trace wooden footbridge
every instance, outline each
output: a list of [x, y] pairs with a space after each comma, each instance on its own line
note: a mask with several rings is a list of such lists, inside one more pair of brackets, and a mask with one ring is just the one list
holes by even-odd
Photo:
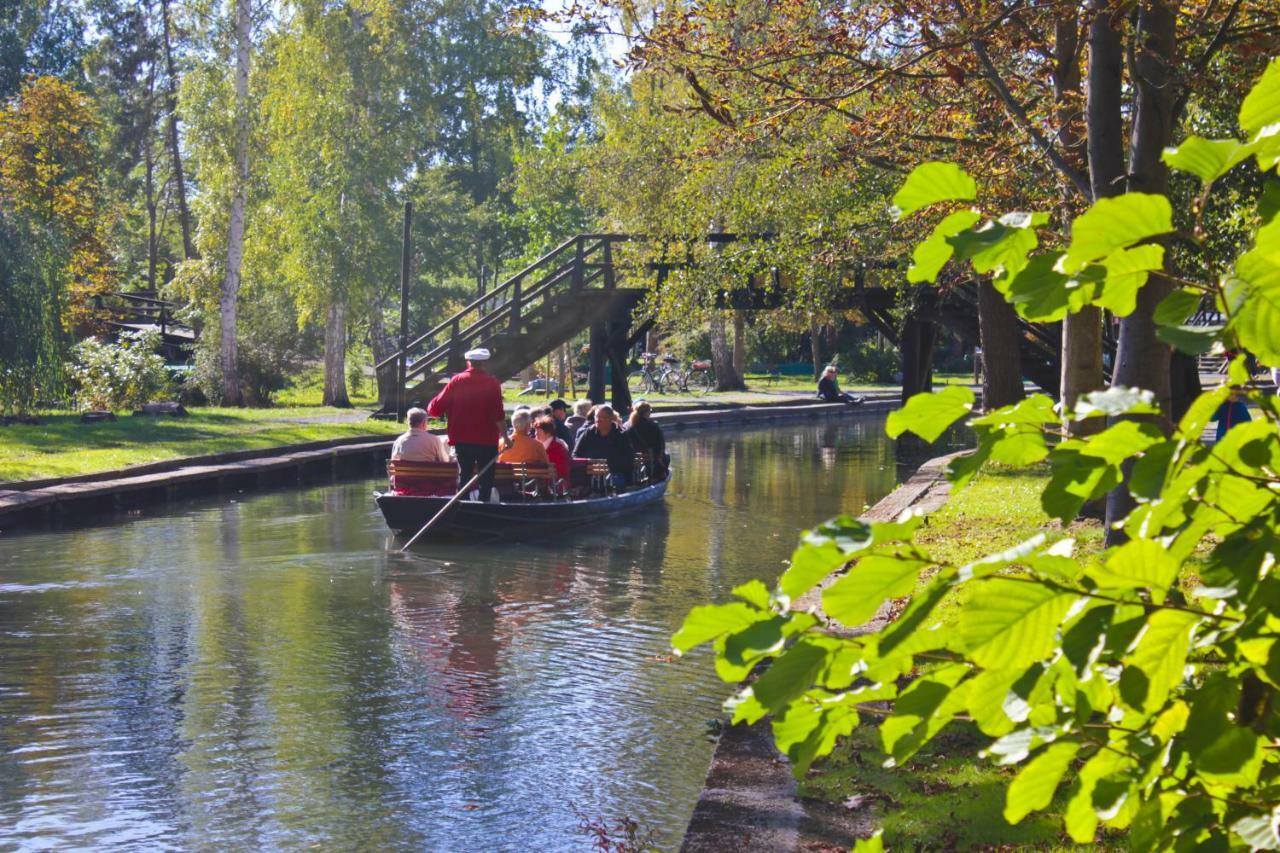
[[[378, 371], [396, 369], [399, 399], [383, 401], [383, 412], [402, 411], [409, 403], [429, 400], [453, 374], [464, 368], [464, 352], [483, 345], [493, 353], [487, 368], [501, 380], [511, 379], [587, 329], [590, 333], [589, 397], [594, 400], [605, 399], [605, 364], [611, 365], [613, 406], [626, 410], [632, 403], [626, 384], [628, 353], [653, 326], [653, 320], [636, 317], [649, 288], [669, 286], [671, 271], [689, 266], [693, 261], [653, 261], [630, 266], [616, 262], [621, 244], [652, 239], [624, 234], [593, 233], [574, 236], [437, 325], [405, 341], [401, 348], [375, 365]], [[905, 291], [865, 284], [868, 270], [897, 268], [892, 262], [873, 262], [857, 268], [829, 306], [834, 309], [856, 309], [903, 353], [903, 396], [930, 387], [933, 349], [940, 325], [975, 343], [979, 341], [976, 286], [972, 281], [945, 289], [920, 287], [910, 294], [913, 307], [901, 322], [894, 313]], [[1024, 376], [1051, 393], [1057, 393], [1060, 338], [1058, 327], [1019, 322], [1019, 338]], [[785, 306], [786, 290], [777, 271], [767, 269], [740, 286], [724, 290], [717, 301], [718, 307], [748, 310], [774, 310]], [[770, 239], [770, 235], [711, 234], [702, 239], [713, 244], [748, 239]]]

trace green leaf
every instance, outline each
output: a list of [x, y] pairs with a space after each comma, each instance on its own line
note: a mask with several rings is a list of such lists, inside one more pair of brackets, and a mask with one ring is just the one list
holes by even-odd
[[1136, 305], [1138, 291], [1146, 284], [1151, 271], [1159, 270], [1163, 268], [1164, 247], [1157, 244], [1147, 244], [1128, 249], [1120, 249], [1109, 254], [1098, 263], [1088, 267], [1081, 274], [1082, 280], [1091, 277], [1096, 269], [1102, 271], [1096, 292], [1091, 300], [1092, 304], [1122, 317], [1132, 313]]
[[1005, 820], [1012, 825], [1018, 823], [1030, 812], [1042, 809], [1049, 805], [1058, 786], [1080, 747], [1080, 743], [1073, 741], [1059, 741], [1050, 745], [1022, 768], [1006, 791]]
[[1178, 288], [1169, 293], [1157, 306], [1154, 312], [1154, 320], [1159, 325], [1175, 326], [1183, 323], [1197, 311], [1203, 299], [1203, 294], [1196, 290], [1188, 288]]
[[823, 592], [823, 610], [831, 617], [849, 627], [857, 627], [870, 620], [886, 600], [907, 595], [914, 587], [920, 572], [930, 564], [925, 561], [882, 555], [873, 555], [863, 558], [842, 577]]
[[1052, 398], [1044, 394], [1034, 394], [1015, 404], [999, 408], [985, 415], [972, 419], [971, 426], [999, 426], [1028, 425], [1039, 426], [1047, 424], [1057, 424], [1059, 420]]
[[763, 582], [756, 578], [736, 587], [731, 591], [733, 595], [763, 610], [769, 608], [769, 591]]
[[1262, 192], [1259, 197], [1257, 209], [1262, 226], [1270, 225], [1280, 213], [1280, 179], [1271, 174], [1266, 180]]
[[781, 752], [787, 752], [795, 746], [804, 742], [820, 724], [822, 716], [822, 705], [810, 695], [805, 695], [788, 705], [783, 711], [772, 718], [771, 725], [776, 745]]
[[910, 398], [904, 407], [889, 413], [886, 424], [886, 433], [892, 438], [896, 438], [904, 432], [909, 431], [930, 443], [934, 442], [955, 422], [971, 411], [975, 400], [973, 392], [966, 386], [949, 386], [940, 392], [919, 394]]
[[833, 543], [829, 541], [819, 545], [804, 543], [793, 552], [790, 563], [779, 580], [779, 591], [793, 600], [802, 595], [848, 561], [851, 557]]
[[964, 707], [964, 694], [957, 694], [957, 686], [970, 669], [962, 664], [946, 664], [914, 681], [898, 698], [894, 704], [892, 713], [882, 721], [879, 731], [884, 752], [892, 756], [892, 764], [899, 764], [913, 754]]
[[970, 227], [982, 217], [974, 210], [960, 210], [950, 214], [939, 223], [928, 238], [917, 245], [913, 251], [913, 262], [907, 273], [907, 281], [913, 283], [934, 282], [947, 261], [952, 257], [954, 250], [948, 239]]
[[1080, 770], [1064, 816], [1064, 824], [1071, 838], [1080, 844], [1093, 844], [1100, 816], [1094, 804], [1094, 794], [1099, 782], [1123, 769], [1129, 763], [1129, 759], [1113, 750], [1103, 749], [1095, 753]]
[[1166, 148], [1161, 157], [1167, 165], [1176, 170], [1196, 175], [1206, 184], [1214, 182], [1236, 165], [1249, 158], [1253, 153], [1253, 148], [1234, 139], [1210, 140], [1191, 135], [1179, 146]]
[[1239, 257], [1235, 269], [1236, 276], [1244, 285], [1244, 297], [1229, 326], [1239, 339], [1241, 345], [1253, 353], [1265, 363], [1280, 363], [1280, 218], [1259, 230], [1254, 248]]
[[1280, 56], [1272, 59], [1259, 80], [1244, 99], [1239, 111], [1239, 123], [1248, 135], [1260, 132], [1265, 127], [1280, 122]]
[[1049, 452], [1044, 435], [1039, 429], [1028, 427], [1021, 427], [1002, 432], [1000, 438], [993, 443], [990, 450], [990, 459], [995, 462], [1018, 467], [1023, 467], [1039, 461], [1047, 456]]
[[1164, 440], [1164, 435], [1156, 425], [1147, 422], [1121, 421], [1100, 433], [1080, 441], [1079, 452], [1082, 456], [1099, 458], [1111, 465], [1117, 465], [1127, 459], [1140, 453], [1150, 446]]
[[906, 217], [925, 207], [944, 201], [976, 199], [977, 189], [975, 181], [958, 166], [952, 163], [934, 161], [922, 164], [914, 168], [903, 185], [894, 196], [892, 200], [897, 218]]
[[1201, 355], [1209, 352], [1222, 335], [1220, 329], [1195, 326], [1161, 326], [1157, 328], [1156, 335], [1158, 339], [1180, 351], [1192, 355]]
[[1046, 514], [1067, 524], [1074, 520], [1080, 509], [1086, 501], [1100, 497], [1121, 482], [1118, 468], [1096, 457], [1084, 456], [1072, 449], [1060, 447], [1052, 452], [1049, 458], [1052, 471], [1049, 483], [1041, 494], [1041, 505]]
[[1014, 228], [990, 221], [980, 228], [963, 231], [948, 239], [948, 243], [955, 248], [957, 258], [970, 260], [975, 271], [984, 274], [1000, 270], [1009, 275], [1014, 275], [1027, 265], [1027, 255], [1039, 244], [1034, 230], [1030, 228]]
[[692, 609], [671, 641], [674, 653], [680, 655], [701, 644], [715, 639], [725, 634], [735, 632], [747, 627], [758, 621], [771, 618], [772, 614], [742, 602], [732, 602], [727, 604], [699, 606]]
[[1003, 669], [1026, 666], [1049, 655], [1055, 644], [1057, 625], [1076, 599], [1075, 594], [1060, 591], [1039, 583], [1019, 581], [998, 577], [984, 580], [958, 618], [958, 632], [963, 646], [972, 660], [984, 668]]
[[1201, 620], [1195, 614], [1172, 610], [1159, 610], [1150, 617], [1134, 651], [1126, 657], [1120, 684], [1121, 696], [1125, 703], [1136, 710], [1152, 713], [1163, 705], [1172, 689], [1182, 681], [1184, 667], [1193, 629]]
[[775, 660], [753, 685], [753, 692], [758, 701], [772, 713], [779, 710], [812, 686], [816, 676], [823, 667], [828, 651], [821, 646], [801, 639]]
[[1091, 295], [1093, 290], [1083, 291], [1077, 282], [1058, 270], [1058, 262], [1063, 257], [1063, 253], [1047, 253], [1031, 257], [1023, 268], [1007, 280], [1004, 289], [1009, 300], [1023, 319], [1035, 322], [1056, 322], [1072, 311], [1078, 310]]
[[1172, 211], [1168, 199], [1162, 195], [1139, 193], [1129, 193], [1117, 197], [1100, 199], [1092, 207], [1073, 222], [1071, 243], [1063, 260], [1064, 271], [1070, 274], [1080, 270], [1087, 264], [1102, 258], [1117, 250], [1172, 230]]

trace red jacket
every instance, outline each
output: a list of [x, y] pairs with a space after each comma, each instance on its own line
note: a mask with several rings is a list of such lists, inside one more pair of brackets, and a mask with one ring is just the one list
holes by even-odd
[[555, 437], [546, 448], [548, 458], [551, 464], [555, 466], [557, 479], [565, 479], [570, 476], [571, 462], [569, 447], [561, 440]]
[[432, 417], [447, 417], [447, 434], [451, 444], [461, 443], [495, 445], [500, 438], [499, 423], [505, 419], [501, 388], [497, 379], [479, 367], [470, 367], [451, 378], [439, 394], [429, 402], [427, 410]]

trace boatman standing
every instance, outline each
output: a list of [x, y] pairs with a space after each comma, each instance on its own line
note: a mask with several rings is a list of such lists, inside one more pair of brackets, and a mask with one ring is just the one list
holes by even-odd
[[[476, 348], [465, 353], [467, 369], [452, 377], [440, 393], [430, 401], [427, 410], [433, 417], [447, 417], [447, 435], [455, 450], [459, 466], [458, 483], [459, 490], [481, 469], [493, 460], [499, 452], [499, 442], [504, 436], [505, 417], [500, 382], [483, 369], [483, 362], [490, 359], [490, 351], [484, 348]], [[489, 466], [477, 483], [479, 498], [492, 501], [493, 467]]]

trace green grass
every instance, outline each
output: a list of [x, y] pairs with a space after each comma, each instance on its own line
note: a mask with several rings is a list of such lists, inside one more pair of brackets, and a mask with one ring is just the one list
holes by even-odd
[[[1004, 791], [1015, 769], [1001, 768], [978, 754], [989, 740], [970, 724], [954, 723], [902, 768], [886, 769], [875, 725], [863, 725], [802, 782], [802, 794], [840, 804], [852, 797], [868, 797], [890, 850], [999, 848], [1076, 849], [1061, 829], [1062, 794], [1046, 812], [1032, 814], [1013, 827], [1003, 821]], [[967, 488], [957, 491], [916, 536], [922, 547], [941, 563], [961, 564], [1016, 545], [1044, 530], [1052, 539], [1075, 536], [1078, 551], [1101, 549], [1102, 527], [1097, 521], [1074, 522], [1066, 531], [1040, 509], [1039, 496], [1048, 479], [1048, 467], [1043, 465], [1029, 469], [986, 468]], [[965, 603], [968, 587], [962, 586], [934, 611], [944, 623], [953, 620]]]
[[[272, 402], [276, 405], [284, 407], [320, 406], [323, 396], [323, 369], [320, 365], [306, 368], [296, 376], [291, 379], [289, 385], [274, 394]], [[377, 408], [379, 404], [377, 397], [377, 385], [372, 377], [362, 377], [358, 385], [348, 384], [348, 392], [351, 404], [358, 408]]]
[[901, 768], [885, 768], [876, 727], [871, 723], [858, 728], [824, 761], [819, 771], [810, 775], [800, 783], [800, 795], [843, 804], [856, 797], [853, 805], [870, 804], [883, 831], [886, 848], [894, 850], [1018, 849], [1073, 850], [1119, 847], [1118, 838], [1104, 836], [1103, 845], [1074, 845], [1062, 831], [1059, 816], [1066, 803], [1064, 789], [1060, 789], [1049, 809], [1029, 815], [1016, 825], [1008, 825], [1003, 818], [1005, 790], [1017, 768], [1001, 767], [976, 755], [987, 740], [972, 724], [956, 723], [944, 730]]
[[318, 419], [353, 416], [351, 410], [311, 407], [259, 409], [192, 408], [190, 417], [179, 419], [123, 416], [114, 422], [82, 424], [75, 414], [42, 415], [43, 425], [0, 427], [0, 482], [84, 474], [170, 459], [237, 450], [256, 449], [349, 436], [400, 431], [402, 427], [386, 421], [323, 422]]

